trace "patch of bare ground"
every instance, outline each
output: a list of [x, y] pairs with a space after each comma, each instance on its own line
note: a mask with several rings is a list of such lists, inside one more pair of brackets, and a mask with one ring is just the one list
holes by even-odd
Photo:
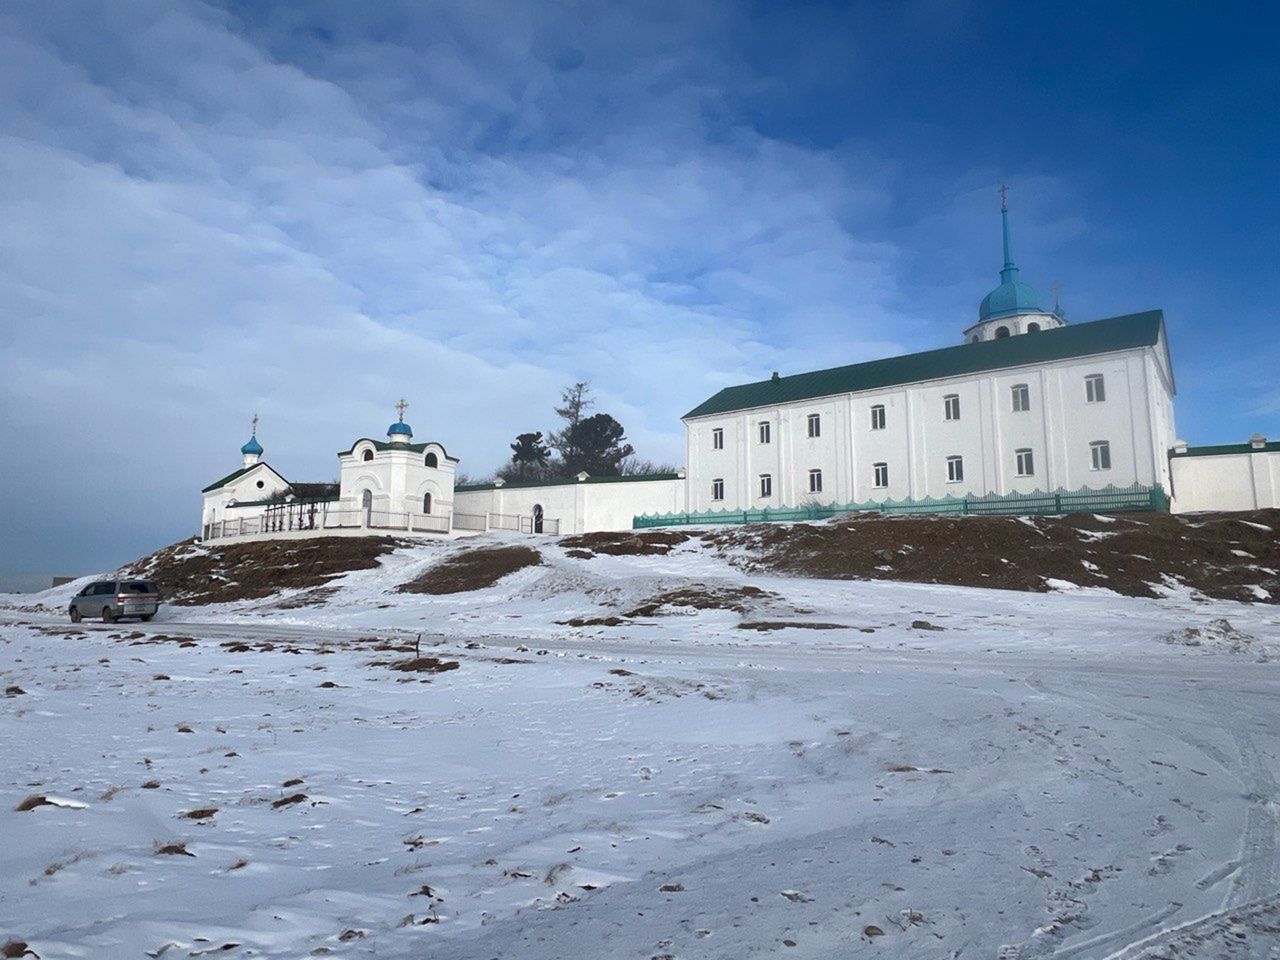
[[660, 591], [623, 613], [589, 617], [577, 617], [563, 621], [556, 621], [559, 625], [575, 627], [594, 626], [614, 627], [631, 623], [636, 618], [648, 618], [669, 615], [680, 609], [713, 610], [725, 610], [744, 614], [757, 605], [779, 599], [778, 595], [751, 585], [711, 585], [703, 583], [693, 583], [686, 586]]
[[542, 559], [538, 551], [527, 546], [511, 545], [465, 550], [450, 556], [430, 568], [419, 577], [400, 586], [398, 592], [440, 595], [468, 592], [492, 586], [504, 577], [527, 567], [541, 565]]
[[705, 532], [703, 540], [720, 548], [731, 561], [743, 568], [825, 579], [876, 579], [1047, 592], [1050, 580], [1107, 588], [1128, 596], [1155, 597], [1162, 585], [1183, 585], [1211, 598], [1280, 603], [1280, 509], [1248, 513], [1185, 515], [1142, 513], [1109, 515], [1077, 514], [1050, 517], [906, 516], [859, 514], [832, 523], [757, 525]]
[[122, 568], [123, 575], [156, 580], [164, 602], [182, 605], [198, 605], [265, 598], [285, 589], [310, 589], [324, 586], [332, 579], [355, 570], [370, 569], [399, 544], [391, 537], [327, 537], [292, 541], [281, 540], [220, 546], [197, 544], [194, 538], [180, 542]]
[[680, 532], [652, 530], [641, 532], [624, 531], [618, 532], [597, 532], [564, 537], [559, 542], [560, 546], [570, 549], [570, 555], [584, 559], [596, 554], [619, 555], [666, 555], [676, 546], [690, 540], [690, 535]]
[[779, 621], [743, 621], [738, 624], [738, 629], [766, 632], [785, 629], [835, 630], [840, 629], [848, 629], [848, 625], [826, 622]]

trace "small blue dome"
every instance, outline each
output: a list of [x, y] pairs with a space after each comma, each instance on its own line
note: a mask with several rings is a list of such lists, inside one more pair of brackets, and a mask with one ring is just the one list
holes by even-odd
[[387, 431], [388, 436], [401, 435], [412, 436], [412, 431], [409, 425], [401, 421], [392, 424]]
[[242, 446], [241, 450], [242, 454], [246, 455], [261, 456], [264, 451], [254, 434], [247, 443]]

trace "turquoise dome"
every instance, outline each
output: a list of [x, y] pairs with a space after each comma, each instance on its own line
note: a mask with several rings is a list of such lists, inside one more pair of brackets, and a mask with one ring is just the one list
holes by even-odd
[[1039, 296], [1033, 288], [1019, 279], [1019, 270], [1012, 260], [1007, 210], [1002, 202], [1002, 218], [1004, 253], [1004, 265], [1000, 272], [1001, 284], [984, 297], [979, 308], [979, 322], [1031, 313], [1046, 313]]
[[409, 425], [401, 421], [392, 424], [387, 431], [388, 436], [403, 435], [412, 437], [412, 431]]
[[241, 450], [242, 454], [246, 455], [261, 456], [264, 451], [254, 434], [247, 443], [242, 446]]

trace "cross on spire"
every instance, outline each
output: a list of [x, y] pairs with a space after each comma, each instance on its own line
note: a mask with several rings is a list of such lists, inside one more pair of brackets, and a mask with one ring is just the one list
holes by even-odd
[[259, 421], [259, 417], [256, 411], [252, 418], [251, 435], [256, 437], [256, 429], [258, 425]]
[[399, 416], [399, 422], [404, 423], [404, 412], [408, 405], [408, 403], [403, 397], [394, 405], [398, 412]]
[[1060, 308], [1059, 296], [1062, 285], [1056, 281], [1051, 284], [1051, 288], [1053, 291], [1055, 300], [1054, 305], [1054, 310], [1058, 311]]
[[1006, 194], [1008, 189], [1006, 184], [1002, 183], [1001, 184], [998, 190], [1001, 197], [1001, 207], [1002, 211], [1007, 210], [1007, 203]]

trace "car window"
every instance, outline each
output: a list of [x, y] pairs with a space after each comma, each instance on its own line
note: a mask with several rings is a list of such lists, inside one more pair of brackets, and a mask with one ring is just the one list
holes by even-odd
[[103, 595], [110, 592], [110, 584], [101, 582], [94, 584], [90, 592], [90, 595]]
[[122, 592], [145, 594], [153, 593], [157, 592], [154, 584], [146, 581], [129, 581], [122, 584]]

